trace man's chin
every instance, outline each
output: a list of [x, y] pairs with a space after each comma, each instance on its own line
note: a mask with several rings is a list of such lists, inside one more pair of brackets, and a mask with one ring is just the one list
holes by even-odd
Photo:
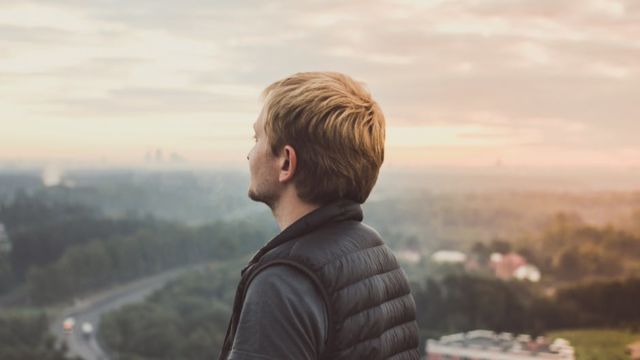
[[248, 197], [252, 200], [256, 202], [260, 202], [266, 204], [269, 208], [273, 209], [273, 205], [275, 201], [269, 197], [262, 196], [258, 194], [252, 190], [248, 190]]
[[251, 200], [255, 201], [260, 202], [260, 198], [251, 190], [248, 191], [248, 196]]
[[252, 200], [256, 202], [259, 202], [266, 203], [265, 199], [261, 196], [252, 190], [249, 190], [248, 193], [248, 197]]

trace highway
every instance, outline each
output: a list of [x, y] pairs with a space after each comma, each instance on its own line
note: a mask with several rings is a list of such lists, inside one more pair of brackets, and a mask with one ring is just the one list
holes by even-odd
[[[165, 272], [110, 289], [75, 301], [73, 305], [61, 310], [51, 323], [50, 332], [67, 345], [69, 350], [67, 354], [81, 357], [85, 360], [106, 360], [110, 358], [96, 340], [96, 334], [101, 316], [105, 313], [115, 310], [127, 304], [143, 301], [145, 297], [163, 286], [170, 280], [186, 272], [203, 269], [214, 264], [198, 264]], [[86, 322], [92, 324], [95, 333], [88, 339], [83, 338], [81, 327]], [[74, 317], [75, 325], [70, 333], [65, 333], [63, 326], [63, 320], [68, 317]]]

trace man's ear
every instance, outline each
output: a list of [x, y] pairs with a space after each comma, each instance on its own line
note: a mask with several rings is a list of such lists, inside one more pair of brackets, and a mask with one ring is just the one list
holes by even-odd
[[284, 182], [290, 181], [293, 177], [297, 168], [297, 156], [294, 148], [289, 145], [285, 145], [282, 152], [282, 160], [280, 170], [279, 181]]

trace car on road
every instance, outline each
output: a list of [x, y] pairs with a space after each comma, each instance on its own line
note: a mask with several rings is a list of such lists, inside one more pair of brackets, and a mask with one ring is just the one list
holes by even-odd
[[65, 318], [62, 325], [63, 325], [63, 329], [66, 335], [67, 334], [71, 334], [73, 331], [75, 323], [75, 319], [72, 317], [69, 317]]
[[91, 337], [93, 333], [93, 325], [89, 322], [84, 322], [81, 327], [82, 335], [84, 339], [88, 341]]

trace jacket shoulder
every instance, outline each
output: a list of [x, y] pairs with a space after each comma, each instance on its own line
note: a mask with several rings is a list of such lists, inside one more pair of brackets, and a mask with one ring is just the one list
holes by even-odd
[[371, 248], [386, 246], [379, 233], [374, 229], [368, 225], [358, 221], [346, 221], [322, 228], [301, 237], [294, 242], [288, 251], [288, 255], [293, 258], [300, 260], [317, 268], [322, 267], [323, 265], [349, 254], [365, 250]]

